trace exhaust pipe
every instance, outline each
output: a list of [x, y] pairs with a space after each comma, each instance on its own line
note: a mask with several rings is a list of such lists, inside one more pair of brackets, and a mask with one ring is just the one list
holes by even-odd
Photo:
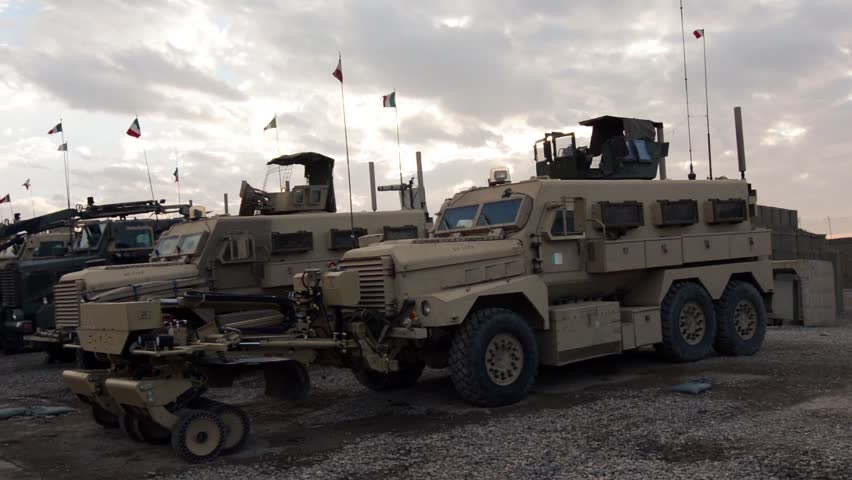
[[745, 180], [746, 164], [746, 159], [744, 147], [741, 107], [739, 106], [734, 107], [735, 127], [737, 150], [738, 164], [741, 175], [741, 179]]

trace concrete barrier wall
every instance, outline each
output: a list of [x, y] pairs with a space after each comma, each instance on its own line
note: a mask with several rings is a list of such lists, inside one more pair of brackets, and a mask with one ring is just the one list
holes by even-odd
[[[801, 323], [807, 326], [836, 326], [844, 323], [843, 318], [837, 314], [837, 307], [838, 301], [835, 288], [835, 272], [831, 262], [818, 260], [783, 260], [772, 262], [776, 277], [780, 280], [773, 299], [773, 313], [787, 323]], [[797, 281], [791, 281], [790, 272], [794, 272]]]

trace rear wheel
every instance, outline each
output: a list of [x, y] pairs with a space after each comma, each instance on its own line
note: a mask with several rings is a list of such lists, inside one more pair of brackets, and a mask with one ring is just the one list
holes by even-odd
[[678, 362], [691, 362], [703, 358], [711, 352], [716, 332], [716, 317], [712, 299], [702, 286], [692, 282], [680, 282], [672, 285], [662, 302], [661, 307], [662, 343], [657, 346], [657, 350], [668, 360]]
[[145, 441], [139, 429], [139, 421], [137, 418], [126, 413], [121, 413], [118, 417], [120, 429], [127, 437], [136, 442], [143, 442]]
[[393, 372], [381, 372], [360, 367], [353, 368], [353, 372], [356, 378], [364, 387], [377, 392], [404, 389], [413, 386], [419, 379], [425, 367], [425, 363], [419, 362], [417, 363], [400, 365], [400, 370]]
[[220, 418], [212, 412], [204, 410], [186, 410], [180, 414], [178, 420], [171, 433], [171, 444], [177, 455], [189, 463], [198, 463], [211, 460], [219, 454], [224, 444], [226, 436], [225, 426]]
[[512, 404], [525, 398], [535, 379], [538, 367], [538, 350], [533, 331], [527, 322], [515, 312], [500, 308], [486, 308], [471, 313], [454, 336], [450, 350], [450, 365], [451, 379], [456, 390], [463, 399], [475, 405], [490, 407]]
[[719, 354], [736, 356], [745, 355], [752, 355], [760, 349], [765, 335], [766, 327], [766, 308], [760, 293], [752, 284], [742, 281], [732, 280], [727, 286], [721, 299], [716, 304], [716, 312], [718, 327], [714, 347]]
[[171, 434], [169, 430], [150, 419], [146, 418], [139, 418], [136, 423], [136, 430], [140, 437], [149, 443], [157, 445], [167, 444], [170, 442]]

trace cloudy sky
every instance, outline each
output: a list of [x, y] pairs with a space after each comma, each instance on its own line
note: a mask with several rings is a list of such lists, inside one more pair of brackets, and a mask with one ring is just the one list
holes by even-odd
[[[348, 210], [340, 90], [331, 73], [342, 51], [355, 210], [368, 208], [367, 162], [376, 161], [380, 183], [399, 182], [394, 111], [381, 108], [381, 95], [397, 89], [404, 176], [413, 175], [415, 150], [423, 151], [428, 201], [433, 212], [454, 191], [484, 182], [491, 167], [509, 165], [516, 180], [534, 174], [530, 145], [545, 131], [561, 129], [588, 135], [576, 122], [607, 113], [663, 121], [670, 142], [669, 177], [686, 178], [688, 151], [678, 0], [534, 1], [437, 0], [428, 2], [372, 1], [243, 1], [0, 0], [0, 196], [10, 192], [15, 210], [30, 216], [30, 200], [21, 184], [30, 177], [37, 214], [65, 205], [64, 175], [58, 137], [45, 134], [62, 117], [70, 155], [72, 204], [92, 195], [101, 203], [150, 198], [142, 153], [146, 149], [157, 198], [178, 199], [172, 175], [177, 157], [180, 164], [182, 197], [222, 212], [222, 194], [228, 192], [235, 209], [240, 179], [261, 186], [267, 160], [279, 152], [318, 151], [337, 159], [336, 182], [341, 210]], [[799, 209], [805, 227], [825, 233], [830, 215], [834, 232], [852, 232], [852, 133], [852, 31], [848, 27], [852, 6], [847, 0], [685, 0], [691, 113], [704, 114], [702, 44], [688, 33], [697, 28], [706, 29], [710, 80], [710, 113], [715, 175], [737, 175], [732, 107], [743, 106], [750, 179], [762, 203]], [[707, 176], [706, 128], [703, 116], [692, 121], [694, 167], [700, 178]], [[136, 114], [142, 126], [142, 140], [124, 134]], [[262, 130], [277, 111], [279, 147], [273, 130]], [[380, 207], [393, 208], [397, 200], [390, 194], [380, 194]], [[0, 216], [10, 216], [4, 204]]]

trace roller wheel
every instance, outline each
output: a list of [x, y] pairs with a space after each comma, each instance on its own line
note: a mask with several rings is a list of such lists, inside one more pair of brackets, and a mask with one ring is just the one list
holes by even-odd
[[107, 410], [97, 405], [92, 405], [92, 416], [95, 422], [102, 427], [110, 429], [119, 427], [119, 417]]
[[250, 428], [250, 420], [246, 413], [240, 408], [218, 402], [211, 402], [208, 410], [218, 415], [225, 427], [225, 440], [222, 448], [221, 453], [226, 455], [234, 453], [243, 448], [249, 438]]
[[137, 419], [137, 432], [146, 442], [157, 445], [169, 444], [171, 437], [171, 432], [154, 421], [147, 418]]
[[701, 285], [691, 282], [680, 282], [672, 285], [661, 303], [662, 343], [655, 346], [657, 350], [667, 359], [674, 362], [690, 362], [700, 360], [711, 352], [716, 334], [716, 316], [712, 298]]
[[752, 355], [760, 349], [766, 332], [767, 315], [764, 302], [760, 293], [752, 284], [743, 281], [733, 280], [727, 286], [720, 301], [716, 302], [716, 313], [718, 328], [714, 345], [715, 350], [720, 354], [733, 356]]
[[538, 367], [538, 349], [532, 328], [521, 316], [511, 310], [499, 308], [486, 308], [472, 312], [454, 335], [450, 350], [450, 376], [456, 390], [465, 401], [478, 406], [492, 407], [513, 404], [525, 398], [534, 382]]
[[145, 441], [140, 432], [138, 419], [126, 413], [123, 413], [118, 416], [119, 423], [119, 427], [124, 434], [133, 441], [141, 443]]
[[418, 381], [425, 367], [425, 363], [417, 363], [413, 364], [406, 364], [400, 365], [400, 370], [386, 373], [368, 369], [363, 367], [357, 367], [353, 369], [353, 373], [360, 384], [369, 389], [377, 392], [397, 390], [411, 387]]
[[171, 433], [171, 444], [177, 455], [186, 461], [192, 463], [200, 463], [214, 459], [221, 451], [224, 445], [226, 437], [225, 425], [216, 413], [205, 410], [187, 410], [180, 414], [178, 420]]

